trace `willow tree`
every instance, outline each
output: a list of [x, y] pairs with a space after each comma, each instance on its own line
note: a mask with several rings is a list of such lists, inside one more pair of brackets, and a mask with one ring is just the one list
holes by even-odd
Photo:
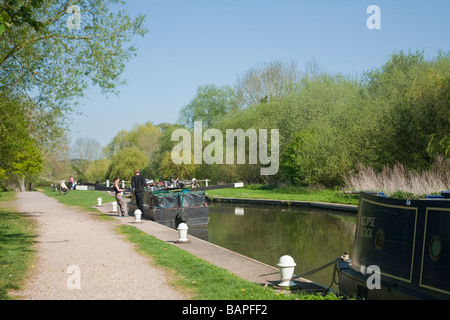
[[178, 121], [179, 124], [193, 130], [195, 121], [202, 121], [205, 127], [213, 127], [219, 123], [223, 117], [238, 110], [239, 109], [234, 89], [230, 86], [224, 86], [218, 87], [213, 84], [208, 84], [210, 85], [198, 86], [196, 94], [192, 100], [180, 110]]

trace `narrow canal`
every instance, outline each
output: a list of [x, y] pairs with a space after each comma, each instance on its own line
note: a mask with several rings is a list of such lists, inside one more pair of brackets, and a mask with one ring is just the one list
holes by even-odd
[[[356, 214], [331, 211], [267, 206], [219, 204], [210, 205], [208, 225], [190, 226], [189, 234], [275, 267], [280, 257], [284, 255], [289, 255], [293, 257], [296, 263], [295, 274], [301, 274], [317, 268], [342, 255], [345, 251], [352, 252], [356, 225]], [[331, 266], [306, 278], [328, 287], [332, 283], [333, 267]], [[336, 290], [336, 286], [331, 287]]]

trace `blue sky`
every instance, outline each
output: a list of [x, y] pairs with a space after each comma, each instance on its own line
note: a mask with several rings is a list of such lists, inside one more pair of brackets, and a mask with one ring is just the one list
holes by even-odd
[[[129, 130], [136, 124], [150, 121], [156, 124], [166, 122], [173, 123], [177, 120], [179, 110], [193, 98], [198, 86], [209, 84], [222, 85], [234, 85], [238, 76], [260, 63], [278, 60], [297, 62], [300, 68], [310, 61], [318, 62], [326, 72], [360, 75], [365, 71], [379, 67], [396, 51], [423, 50], [427, 58], [435, 57], [439, 49], [450, 51], [450, 1], [446, 0], [391, 0], [387, 1], [377, 0], [322, 0], [318, 1], [286, 0], [130, 0], [126, 7], [132, 15], [139, 13], [146, 14], [145, 26], [149, 31], [144, 38], [136, 38], [136, 43], [139, 48], [138, 56], [130, 62], [123, 76], [128, 82], [128, 86], [120, 88], [120, 95], [103, 96], [95, 87], [88, 92], [79, 110], [83, 115], [73, 115], [70, 136], [73, 142], [79, 137], [93, 137], [104, 147], [121, 130]], [[370, 5], [377, 5], [381, 12], [381, 29], [368, 30], [366, 22], [371, 15], [365, 12]]]

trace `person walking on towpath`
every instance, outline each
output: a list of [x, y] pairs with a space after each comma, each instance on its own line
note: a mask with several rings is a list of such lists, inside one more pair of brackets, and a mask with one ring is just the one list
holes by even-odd
[[134, 190], [135, 191], [136, 203], [138, 209], [142, 212], [143, 212], [143, 201], [146, 184], [145, 179], [144, 177], [140, 175], [140, 170], [136, 169], [137, 170], [134, 170], [135, 175], [132, 178], [131, 182], [131, 186]]

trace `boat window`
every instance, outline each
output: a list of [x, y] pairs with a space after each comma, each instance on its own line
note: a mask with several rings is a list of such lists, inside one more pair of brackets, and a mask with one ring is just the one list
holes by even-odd
[[385, 236], [384, 231], [381, 227], [380, 229], [378, 229], [375, 235], [375, 245], [378, 250], [381, 250], [384, 246], [385, 240]]
[[442, 253], [442, 244], [441, 240], [439, 236], [434, 236], [430, 241], [429, 250], [430, 256], [433, 261], [437, 261], [440, 257]]

